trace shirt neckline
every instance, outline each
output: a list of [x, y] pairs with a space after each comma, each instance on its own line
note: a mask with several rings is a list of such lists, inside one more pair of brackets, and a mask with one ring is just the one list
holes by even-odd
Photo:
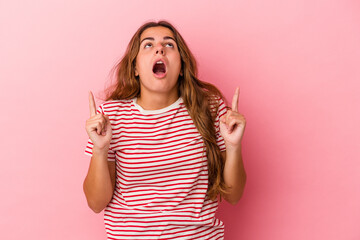
[[180, 96], [175, 102], [168, 106], [160, 109], [152, 110], [146, 110], [141, 107], [141, 106], [137, 104], [137, 97], [133, 98], [132, 101], [134, 105], [135, 109], [140, 110], [138, 111], [144, 114], [158, 114], [163, 113], [176, 108], [179, 106], [182, 101], [182, 97]]

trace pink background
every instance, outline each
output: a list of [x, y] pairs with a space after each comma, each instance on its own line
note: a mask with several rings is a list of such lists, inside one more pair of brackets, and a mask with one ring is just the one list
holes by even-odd
[[123, 54], [131, 36], [141, 24], [148, 20], [167, 19], [176, 26], [186, 40], [198, 61], [201, 79], [216, 84], [230, 101], [236, 85], [241, 87], [239, 110], [248, 120], [243, 142], [243, 156], [248, 179], [244, 195], [237, 206], [222, 203], [217, 216], [226, 223], [225, 239], [258, 240], [360, 240], [360, 126], [360, 3], [354, 0], [232, 1], [84, 1], [26, 1], [0, 0], [0, 56], [1, 152], [0, 185], [1, 190], [0, 239], [83, 239], [92, 240], [105, 239], [103, 213], [96, 215], [87, 206], [82, 186], [89, 164], [89, 157], [82, 153], [88, 139], [84, 127], [89, 114], [88, 103], [88, 91], [92, 90], [99, 97], [104, 88], [110, 69]]

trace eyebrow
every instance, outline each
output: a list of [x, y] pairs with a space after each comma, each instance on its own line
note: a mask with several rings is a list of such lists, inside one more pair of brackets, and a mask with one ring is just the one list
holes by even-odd
[[[149, 37], [142, 39], [140, 43], [141, 46], [141, 43], [145, 40], [149, 40], [154, 41], [156, 40], [152, 37]], [[166, 36], [162, 39], [165, 40], [171, 39], [175, 42], [176, 42], [174, 38], [169, 36]]]

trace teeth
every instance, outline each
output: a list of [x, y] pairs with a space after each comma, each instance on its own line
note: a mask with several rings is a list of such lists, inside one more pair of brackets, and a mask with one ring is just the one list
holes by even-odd
[[162, 61], [158, 61], [158, 62], [155, 63], [157, 64], [162, 64], [163, 62]]

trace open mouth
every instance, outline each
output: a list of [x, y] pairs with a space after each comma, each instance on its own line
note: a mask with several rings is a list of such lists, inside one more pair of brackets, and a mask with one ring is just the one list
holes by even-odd
[[164, 77], [166, 74], [166, 66], [164, 62], [162, 60], [158, 60], [158, 62], [157, 60], [153, 66], [153, 69], [152, 70], [155, 76], [158, 77]]

